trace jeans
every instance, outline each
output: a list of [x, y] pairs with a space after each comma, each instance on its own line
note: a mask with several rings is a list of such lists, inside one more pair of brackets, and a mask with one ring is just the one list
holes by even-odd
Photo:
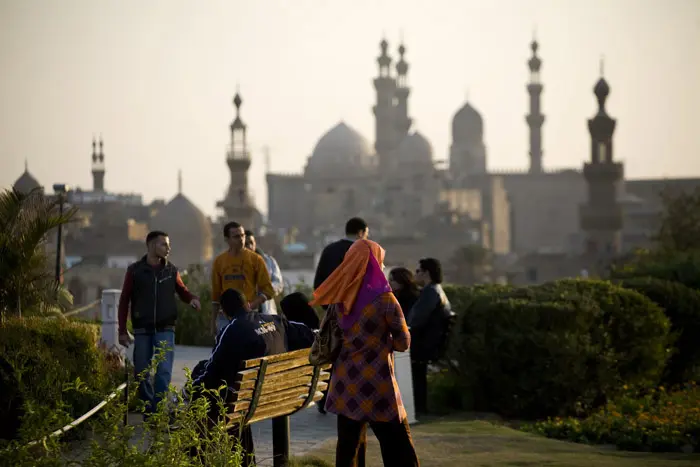
[[152, 333], [135, 331], [135, 337], [133, 358], [136, 377], [150, 366], [153, 358], [157, 354], [159, 349], [163, 347], [168, 348], [163, 355], [164, 359], [156, 367], [155, 376], [151, 382], [151, 374], [146, 374], [139, 386], [139, 398], [146, 403], [146, 413], [155, 413], [158, 404], [168, 392], [171, 380], [174, 357], [175, 337], [174, 329]]

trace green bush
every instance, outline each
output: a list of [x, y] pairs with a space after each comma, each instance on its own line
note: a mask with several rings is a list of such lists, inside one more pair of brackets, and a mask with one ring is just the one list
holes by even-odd
[[664, 374], [663, 382], [670, 385], [686, 382], [700, 378], [700, 327], [700, 293], [680, 283], [647, 277], [623, 279], [618, 283], [623, 287], [639, 292], [664, 309], [671, 323], [671, 331], [675, 338], [674, 351], [667, 364]]
[[461, 390], [469, 393], [475, 410], [496, 410], [505, 415], [527, 417], [588, 411], [618, 394], [623, 386], [648, 387], [658, 383], [669, 353], [669, 322], [661, 308], [643, 295], [603, 281], [583, 280], [563, 280], [532, 287], [483, 286], [470, 288], [448, 287], [447, 292], [454, 309], [460, 316], [459, 331], [450, 348], [451, 356], [458, 360]]
[[178, 300], [178, 316], [175, 337], [175, 341], [176, 345], [202, 346], [213, 346], [214, 340], [211, 329], [211, 321], [213, 312], [211, 301], [211, 287], [209, 279], [204, 273], [202, 267], [193, 267], [187, 274], [183, 274], [183, 281], [193, 294], [199, 297], [201, 305], [201, 309], [197, 310], [186, 304]]
[[546, 414], [556, 414], [573, 407], [578, 402], [592, 403], [598, 393], [598, 380], [590, 377], [590, 364], [604, 350], [590, 341], [589, 332], [595, 313], [587, 308], [590, 304], [573, 302], [567, 303], [541, 302], [503, 297], [483, 295], [474, 300], [468, 308], [461, 327], [464, 358], [460, 360], [459, 367], [465, 387], [472, 396], [476, 409], [494, 411], [507, 416], [526, 418], [536, 417]]
[[627, 262], [612, 269], [609, 276], [614, 280], [644, 277], [652, 277], [658, 279], [677, 282], [693, 289], [700, 290], [700, 251], [692, 252], [652, 253], [639, 254]]
[[[624, 385], [650, 387], [658, 384], [670, 352], [671, 338], [669, 334], [670, 324], [662, 308], [641, 294], [601, 280], [566, 279], [526, 288], [514, 289], [510, 295], [537, 301], [594, 302], [598, 307], [588, 307], [596, 316], [590, 331], [591, 342], [601, 346], [604, 352], [597, 361], [599, 376], [605, 384], [605, 392], [613, 391]], [[600, 399], [597, 403], [604, 403], [605, 399]]]
[[[98, 326], [59, 319], [37, 318], [12, 318], [0, 323], [0, 353], [13, 370], [12, 383], [16, 385], [16, 396], [23, 400], [22, 430], [28, 426], [41, 426], [52, 430], [58, 428], [61, 424], [82, 415], [99, 401], [96, 397], [64, 391], [64, 387], [78, 379], [84, 382], [96, 393], [105, 393], [113, 388], [119, 375], [98, 345]], [[63, 419], [56, 419], [56, 413], [66, 413]], [[0, 413], [0, 417], [3, 421], [7, 420], [4, 413]], [[0, 412], [6, 408], [0, 406]], [[6, 388], [0, 388], [4, 393]]]

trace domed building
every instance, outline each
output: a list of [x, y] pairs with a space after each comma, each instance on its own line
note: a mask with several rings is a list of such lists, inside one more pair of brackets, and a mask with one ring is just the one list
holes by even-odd
[[482, 117], [479, 113], [468, 101], [455, 114], [452, 121], [452, 143], [450, 149], [450, 171], [455, 180], [459, 180], [471, 175], [482, 175], [487, 173], [486, 150], [483, 140], [483, 134], [484, 126]]
[[18, 179], [14, 182], [13, 187], [16, 190], [21, 193], [28, 194], [33, 190], [39, 188], [43, 190], [43, 188], [38, 181], [28, 170], [28, 165], [25, 160], [25, 169]]
[[324, 178], [365, 176], [374, 172], [376, 168], [376, 158], [368, 141], [356, 130], [341, 121], [322, 136], [318, 141], [307, 163], [305, 176], [315, 178]]
[[149, 224], [150, 230], [162, 230], [169, 234], [172, 247], [170, 259], [177, 266], [184, 269], [190, 265], [203, 263], [212, 259], [212, 239], [211, 222], [182, 192], [180, 181], [177, 195], [155, 214]]
[[420, 132], [415, 131], [404, 138], [398, 147], [395, 160], [398, 170], [402, 172], [412, 172], [423, 173], [433, 168], [433, 149], [431, 143]]

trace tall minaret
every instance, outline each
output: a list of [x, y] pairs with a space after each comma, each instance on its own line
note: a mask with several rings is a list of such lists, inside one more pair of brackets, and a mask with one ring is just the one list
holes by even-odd
[[605, 102], [611, 90], [603, 77], [603, 67], [601, 61], [601, 77], [594, 87], [594, 92], [597, 99], [599, 108], [597, 113], [593, 118], [588, 120], [588, 126], [591, 137], [591, 161], [584, 165], [584, 174], [588, 187], [588, 202], [580, 208], [580, 225], [586, 236], [586, 253], [592, 257], [609, 258], [619, 253], [621, 249], [621, 233], [623, 225], [622, 210], [617, 198], [618, 188], [624, 177], [624, 169], [622, 163], [614, 162], [612, 137], [617, 122], [606, 113]]
[[93, 192], [104, 192], [104, 181], [105, 171], [102, 136], [100, 136], [99, 143], [99, 152], [96, 147], [96, 142], [94, 137], [92, 143], [92, 164], [93, 186]]
[[396, 82], [392, 76], [390, 67], [392, 62], [391, 57], [387, 54], [388, 46], [387, 40], [383, 39], [380, 44], [381, 53], [377, 60], [379, 68], [379, 76], [374, 79], [374, 84], [376, 91], [376, 104], [373, 108], [373, 112], [375, 116], [375, 149], [379, 157], [380, 167], [388, 168], [390, 166], [389, 161], [390, 154], [395, 146], [394, 102], [396, 87]]
[[395, 141], [394, 143], [398, 145], [401, 141], [408, 133], [412, 123], [408, 110], [408, 99], [410, 92], [408, 85], [407, 75], [409, 67], [408, 63], [404, 60], [406, 49], [403, 43], [398, 47], [399, 56], [399, 60], [396, 65], [396, 70], [397, 74], [395, 96], [396, 94], [395, 119]]
[[237, 91], [233, 101], [236, 111], [236, 117], [230, 126], [231, 136], [230, 148], [227, 152], [227, 164], [229, 168], [231, 179], [228, 191], [224, 200], [220, 201], [217, 205], [223, 209], [228, 221], [235, 221], [247, 228], [254, 229], [254, 207], [249, 193], [247, 176], [251, 163], [250, 155], [247, 147], [246, 126], [240, 118], [240, 108], [243, 101]]
[[528, 66], [530, 70], [530, 81], [527, 88], [530, 97], [529, 114], [525, 119], [529, 127], [529, 139], [530, 173], [541, 173], [543, 170], [542, 157], [542, 126], [545, 120], [545, 116], [541, 112], [541, 107], [540, 103], [543, 87], [540, 81], [540, 69], [542, 64], [541, 59], [537, 56], [538, 44], [535, 39], [531, 44], [532, 56], [528, 62]]

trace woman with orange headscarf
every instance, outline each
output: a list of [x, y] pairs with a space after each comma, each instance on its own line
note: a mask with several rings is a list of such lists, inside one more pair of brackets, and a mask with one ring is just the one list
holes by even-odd
[[379, 440], [384, 466], [414, 467], [419, 465], [394, 370], [393, 351], [406, 351], [410, 345], [410, 335], [401, 309], [382, 270], [385, 252], [377, 243], [369, 240], [356, 240], [346, 254], [342, 263], [315, 291], [312, 305], [335, 305], [326, 311], [337, 313], [338, 323], [343, 333], [343, 346], [336, 361], [324, 410], [337, 414], [338, 439], [336, 453], [336, 467], [364, 467], [366, 428], [368, 423]]

